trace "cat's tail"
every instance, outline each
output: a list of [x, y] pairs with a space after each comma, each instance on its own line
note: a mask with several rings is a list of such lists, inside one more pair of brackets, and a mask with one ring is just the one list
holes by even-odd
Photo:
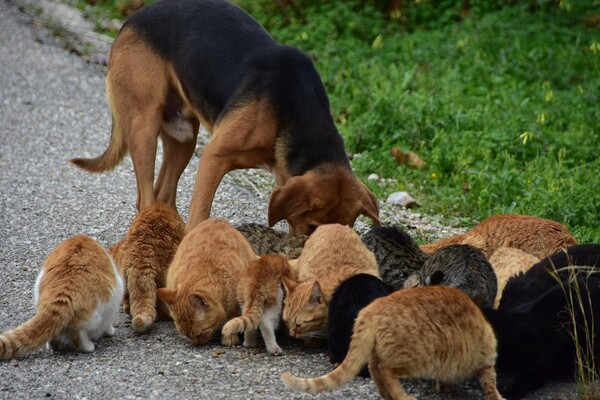
[[241, 316], [232, 319], [225, 324], [222, 329], [222, 336], [225, 338], [233, 336], [251, 329], [256, 330], [258, 327], [264, 311], [262, 306], [264, 303], [264, 299], [259, 298], [255, 298], [250, 306]]
[[128, 146], [122, 131], [116, 122], [115, 118], [113, 118], [112, 128], [110, 140], [107, 149], [100, 156], [93, 158], [75, 158], [68, 160], [73, 164], [89, 172], [99, 173], [113, 169], [115, 167], [121, 162], [128, 151]]
[[65, 328], [73, 317], [72, 309], [69, 301], [58, 301], [44, 307], [40, 307], [32, 318], [13, 330], [7, 331], [0, 335], [0, 360], [7, 360], [28, 354], [40, 348], [46, 343], [59, 334], [63, 328]]
[[157, 288], [156, 281], [156, 273], [149, 267], [144, 267], [136, 266], [127, 269], [127, 290], [129, 297], [130, 312], [132, 319], [132, 327], [137, 333], [142, 333], [148, 330], [157, 318], [156, 306], [157, 298], [156, 292]]
[[315, 394], [323, 391], [335, 389], [349, 381], [357, 375], [367, 363], [375, 345], [375, 333], [373, 327], [366, 318], [360, 318], [359, 314], [354, 327], [354, 331], [348, 352], [343, 362], [333, 371], [323, 376], [315, 378], [299, 378], [294, 376], [288, 372], [282, 373], [281, 379], [286, 387], [296, 390]]

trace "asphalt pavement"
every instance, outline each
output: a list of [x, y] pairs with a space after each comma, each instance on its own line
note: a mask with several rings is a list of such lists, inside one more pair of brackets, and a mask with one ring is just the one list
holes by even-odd
[[[108, 247], [122, 238], [135, 214], [135, 179], [129, 157], [111, 173], [91, 174], [76, 168], [66, 161], [73, 157], [96, 156], [106, 148], [110, 133], [110, 114], [106, 103], [103, 67], [88, 63], [65, 49], [48, 30], [32, 23], [32, 19], [4, 0], [0, 2], [0, 332], [14, 328], [33, 315], [33, 285], [41, 264], [56, 245], [75, 234], [87, 234]], [[98, 341], [92, 354], [71, 352], [55, 353], [44, 348], [24, 358], [0, 363], [0, 399], [56, 398], [61, 399], [294, 399], [306, 398], [329, 399], [377, 399], [378, 395], [370, 379], [357, 378], [336, 391], [315, 396], [291, 392], [278, 380], [282, 372], [289, 370], [298, 375], [309, 376], [325, 373], [332, 369], [323, 350], [307, 349], [288, 339], [280, 339], [284, 354], [278, 357], [269, 355], [264, 349], [225, 348], [217, 342], [197, 348], [176, 332], [172, 322], [158, 322], [148, 334], [135, 334], [126, 315], [120, 312], [116, 324], [116, 336]], [[250, 222], [266, 223], [267, 200], [247, 179], [234, 176], [224, 178], [214, 202], [213, 216], [222, 217], [233, 223]], [[459, 385], [453, 395], [436, 395], [433, 381], [410, 381], [405, 386], [408, 392], [424, 399], [474, 400], [484, 397], [475, 380]], [[178, 206], [185, 219], [199, 157], [194, 157], [179, 183]], [[547, 399], [566, 398], [551, 392], [547, 397], [530, 397]]]

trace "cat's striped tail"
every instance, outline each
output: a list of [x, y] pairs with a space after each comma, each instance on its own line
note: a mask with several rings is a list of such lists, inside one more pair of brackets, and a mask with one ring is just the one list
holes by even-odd
[[245, 332], [249, 329], [257, 330], [264, 311], [262, 306], [264, 303], [264, 299], [260, 298], [255, 298], [249, 308], [240, 316], [232, 319], [225, 324], [222, 329], [222, 337], [227, 338], [236, 335], [239, 333]]
[[127, 290], [129, 295], [130, 311], [132, 318], [132, 325], [134, 330], [139, 333], [146, 332], [157, 319], [156, 305], [157, 301], [156, 289], [157, 289], [155, 272], [149, 267], [134, 266], [127, 269]]
[[355, 377], [367, 363], [375, 345], [375, 333], [372, 326], [366, 319], [363, 319], [359, 316], [354, 327], [354, 332], [347, 355], [343, 362], [333, 371], [323, 376], [315, 378], [299, 378], [294, 376], [288, 372], [282, 373], [281, 379], [286, 387], [296, 390], [315, 394], [324, 391], [334, 389], [346, 383]]
[[61, 303], [61, 306], [55, 307], [56, 303], [51, 307], [45, 307], [38, 309], [36, 313], [31, 319], [14, 329], [6, 332], [0, 335], [0, 360], [6, 360], [18, 357], [32, 352], [42, 347], [47, 342], [59, 334], [61, 330], [67, 326], [73, 315], [69, 303]]

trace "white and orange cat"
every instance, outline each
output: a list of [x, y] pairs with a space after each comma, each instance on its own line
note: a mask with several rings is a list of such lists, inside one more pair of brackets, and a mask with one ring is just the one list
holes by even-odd
[[[185, 235], [176, 252], [167, 274], [166, 287], [157, 289], [157, 294], [168, 306], [178, 332], [189, 338], [194, 345], [206, 344], [213, 336], [219, 332], [226, 321], [241, 314], [235, 289], [249, 262], [258, 259], [252, 248], [243, 235], [224, 220], [216, 219], [209, 219], [202, 222]], [[236, 345], [239, 340], [236, 334], [221, 340], [226, 345]]]
[[125, 312], [131, 315], [133, 329], [139, 333], [147, 331], [156, 320], [159, 315], [161, 319], [169, 319], [169, 314], [165, 304], [156, 297], [156, 289], [165, 286], [168, 267], [184, 235], [185, 225], [176, 210], [165, 204], [158, 203], [142, 210], [134, 219], [126, 235], [121, 242], [110, 249], [119, 267], [121, 274], [125, 281], [126, 290], [122, 304]]
[[242, 315], [232, 319], [225, 324], [222, 330], [223, 340], [230, 343], [235, 342], [238, 333], [244, 332], [244, 346], [253, 347], [257, 345], [257, 329], [259, 327], [268, 352], [275, 355], [283, 354], [276, 340], [275, 333], [280, 321], [283, 299], [282, 278], [291, 276], [290, 265], [283, 256], [276, 254], [269, 254], [249, 263], [239, 280], [237, 288], [237, 298], [242, 310]]
[[381, 396], [386, 399], [403, 400], [414, 400], [415, 397], [407, 395], [398, 379], [405, 378], [425, 378], [438, 380], [438, 390], [450, 384], [464, 380], [476, 375], [483, 389], [486, 400], [502, 400], [496, 386], [495, 360], [497, 356], [494, 332], [480, 310], [470, 298], [459, 289], [443, 286], [428, 286], [401, 290], [375, 300], [360, 311], [355, 323], [349, 350], [343, 362], [333, 371], [323, 376], [309, 379], [299, 378], [287, 372], [280, 376], [286, 387], [315, 394], [327, 390], [332, 390], [353, 379], [367, 363], [372, 378]]
[[325, 337], [327, 328], [328, 306], [333, 293], [340, 283], [352, 276], [363, 273], [379, 277], [379, 272], [375, 256], [363, 243], [358, 235], [348, 226], [337, 224], [320, 225], [306, 242], [301, 254], [296, 264], [297, 274], [297, 280], [283, 278], [286, 295], [284, 303], [283, 318], [291, 336], [304, 338], [306, 343], [310, 342], [309, 336], [320, 336]]
[[509, 247], [519, 249], [540, 259], [553, 254], [563, 248], [576, 244], [576, 241], [565, 226], [557, 222], [532, 216], [512, 214], [503, 214], [489, 217], [477, 225], [468, 232], [450, 237], [436, 242], [419, 246], [425, 253], [430, 254], [443, 247], [456, 244], [468, 244], [482, 250], [488, 259], [499, 247]]
[[83, 352], [92, 352], [95, 347], [93, 341], [105, 334], [111, 336], [115, 333], [113, 325], [124, 290], [122, 279], [112, 258], [101, 245], [89, 237], [81, 235], [69, 239], [58, 245], [47, 258], [36, 280], [34, 294], [36, 313], [31, 319], [20, 326], [0, 335], [0, 359], [6, 360], [33, 352], [48, 343], [48, 347], [56, 350], [71, 347]]

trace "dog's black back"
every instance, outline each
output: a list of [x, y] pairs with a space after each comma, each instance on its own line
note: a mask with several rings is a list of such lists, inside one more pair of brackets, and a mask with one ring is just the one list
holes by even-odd
[[[335, 363], [341, 363], [344, 359], [348, 351], [353, 331], [354, 322], [359, 312], [374, 300], [380, 297], [386, 296], [392, 292], [392, 288], [385, 284], [378, 278], [374, 276], [366, 274], [358, 274], [347, 279], [335, 290], [329, 305], [328, 320], [328, 328], [327, 339], [330, 362]], [[362, 377], [369, 377], [368, 367], [364, 367], [360, 373]]]
[[574, 379], [576, 370], [576, 351], [573, 337], [574, 333], [571, 314], [567, 309], [567, 294], [570, 289], [574, 299], [581, 298], [582, 302], [575, 301], [578, 344], [586, 346], [586, 339], [595, 335], [595, 345], [593, 349], [596, 365], [600, 360], [600, 345], [598, 341], [600, 313], [600, 279], [579, 277], [574, 281], [555, 285], [545, 293], [531, 301], [519, 304], [510, 310], [484, 310], [484, 313], [494, 328], [498, 342], [498, 358], [496, 364], [499, 371], [515, 377], [513, 384], [503, 395], [509, 399], [517, 399], [529, 392], [542, 386], [547, 379]]
[[[122, 29], [132, 29], [138, 34], [160, 55], [172, 63], [176, 73], [194, 106], [209, 121], [214, 123], [224, 118], [230, 111], [256, 100], [267, 99], [274, 111], [279, 134], [284, 136], [282, 141], [290, 175], [300, 175], [326, 160], [350, 167], [344, 148], [343, 140], [337, 131], [330, 113], [329, 102], [322, 82], [310, 58], [298, 49], [276, 43], [262, 26], [243, 10], [225, 0], [159, 0], [140, 10], [127, 20]], [[311, 152], [302, 151], [310, 147]]]
[[502, 294], [499, 306], [500, 309], [510, 309], [516, 306], [536, 298], [558, 284], [556, 275], [558, 274], [558, 279], [562, 281], [566, 280], [570, 274], [578, 273], [584, 275], [590, 273], [590, 268], [577, 268], [569, 270], [560, 270], [570, 266], [600, 268], [600, 244], [583, 244], [569, 247], [564, 251], [560, 251], [538, 262], [527, 271], [509, 279]]

